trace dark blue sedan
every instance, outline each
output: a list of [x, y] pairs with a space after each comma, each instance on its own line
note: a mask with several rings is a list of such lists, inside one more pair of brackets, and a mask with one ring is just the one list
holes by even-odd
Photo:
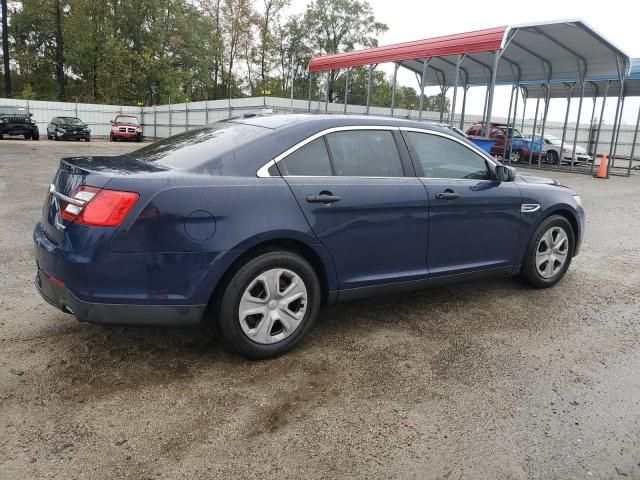
[[125, 155], [109, 157], [89, 156], [63, 158], [51, 185], [35, 233], [38, 290], [48, 302], [83, 321], [111, 325], [195, 325], [212, 312], [227, 342], [239, 353], [251, 358], [269, 358], [293, 348], [311, 328], [321, 306], [339, 301], [419, 288], [486, 276], [518, 276], [536, 289], [553, 286], [562, 278], [579, 249], [584, 229], [584, 214], [579, 197], [573, 191], [548, 179], [519, 174], [491, 158], [465, 139], [444, 128], [395, 119], [342, 116], [276, 115], [232, 120], [175, 136]]

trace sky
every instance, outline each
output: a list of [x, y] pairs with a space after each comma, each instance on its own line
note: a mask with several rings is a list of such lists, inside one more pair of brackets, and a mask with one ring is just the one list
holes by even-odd
[[[377, 20], [387, 24], [389, 30], [379, 37], [379, 44], [384, 45], [499, 26], [538, 22], [581, 19], [631, 57], [640, 57], [640, 3], [636, 0], [610, 0], [606, 2], [590, 0], [538, 0], [534, 2], [483, 2], [464, 0], [451, 1], [417, 0], [369, 0]], [[466, 111], [471, 114], [482, 114], [484, 88], [469, 89]], [[507, 116], [509, 103], [509, 87], [497, 88], [493, 111], [495, 116]], [[626, 100], [622, 123], [635, 124], [640, 104], [640, 99], [632, 98]], [[548, 118], [552, 121], [563, 121], [566, 108], [566, 99], [555, 99], [551, 101]], [[399, 70], [399, 83], [417, 88], [417, 83], [414, 74], [404, 69]], [[615, 112], [615, 100], [609, 97], [604, 117], [605, 123], [612, 123]], [[310, 0], [292, 0], [291, 12], [303, 12]], [[582, 121], [588, 123], [592, 105], [592, 100], [584, 100]], [[578, 100], [574, 98], [570, 112], [570, 121], [576, 121]], [[389, 64], [379, 67], [391, 75], [393, 67]], [[428, 96], [439, 92], [438, 87], [430, 87], [427, 91]], [[530, 100], [526, 111], [533, 111], [535, 100]], [[455, 110], [460, 111], [461, 101]]]

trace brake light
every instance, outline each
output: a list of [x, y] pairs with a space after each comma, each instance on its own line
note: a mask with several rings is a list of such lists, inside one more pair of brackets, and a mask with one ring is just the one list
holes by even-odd
[[114, 227], [120, 225], [139, 198], [139, 193], [104, 189], [98, 189], [94, 187], [86, 186], [80, 186], [71, 197], [86, 202], [81, 206], [67, 204], [61, 214], [64, 219], [81, 224], [95, 226]]

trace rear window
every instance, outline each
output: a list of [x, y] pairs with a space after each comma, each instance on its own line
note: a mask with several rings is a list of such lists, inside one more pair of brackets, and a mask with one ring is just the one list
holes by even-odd
[[154, 143], [132, 152], [131, 155], [139, 159], [150, 162], [155, 162], [173, 168], [191, 168], [199, 166], [211, 160], [231, 151], [240, 146], [269, 133], [271, 130], [255, 126], [231, 123], [221, 122], [203, 128], [176, 135]]
[[392, 133], [387, 130], [358, 130], [331, 133], [326, 135], [327, 144], [333, 160], [336, 176], [394, 177], [400, 177], [404, 175], [400, 158]]

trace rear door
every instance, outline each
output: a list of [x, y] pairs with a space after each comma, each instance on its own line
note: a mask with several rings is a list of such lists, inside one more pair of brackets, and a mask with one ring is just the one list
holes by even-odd
[[426, 188], [430, 200], [428, 251], [428, 269], [432, 278], [495, 269], [509, 271], [515, 262], [521, 223], [521, 192], [514, 182], [499, 182], [495, 180], [487, 159], [465, 142], [446, 134], [407, 128], [403, 133], [413, 157], [418, 176]]
[[403, 142], [397, 130], [391, 127], [341, 127], [314, 136], [277, 159], [280, 171], [291, 188], [314, 233], [327, 248], [333, 257], [341, 289], [352, 289], [406, 281], [425, 279], [427, 274], [426, 259], [427, 221], [428, 202], [424, 186], [415, 176]]

